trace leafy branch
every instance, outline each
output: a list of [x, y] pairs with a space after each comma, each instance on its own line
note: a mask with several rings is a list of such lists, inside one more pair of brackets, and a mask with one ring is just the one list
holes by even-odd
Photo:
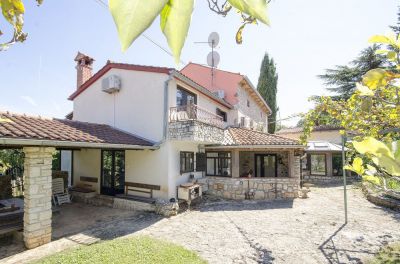
[[[5, 42], [0, 44], [0, 51], [6, 50], [11, 46], [18, 42], [24, 42], [27, 37], [27, 33], [23, 33], [25, 7], [22, 0], [0, 0], [0, 8], [3, 16], [6, 20], [13, 28], [13, 32], [11, 40]], [[42, 4], [43, 0], [36, 0], [37, 4], [40, 5]], [[0, 29], [0, 36], [4, 35], [3, 34]]]

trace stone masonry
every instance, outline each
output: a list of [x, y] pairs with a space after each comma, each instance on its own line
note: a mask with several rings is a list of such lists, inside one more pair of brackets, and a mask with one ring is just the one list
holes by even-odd
[[235, 178], [213, 177], [206, 177], [198, 180], [200, 184], [207, 185], [209, 194], [221, 197], [228, 199], [241, 200], [248, 198], [258, 200], [297, 198], [298, 197], [299, 183], [299, 178], [247, 178]]
[[24, 238], [25, 246], [29, 249], [37, 247], [50, 242], [52, 231], [51, 225], [52, 213], [51, 206], [52, 184], [52, 155], [55, 149], [51, 147], [24, 147], [25, 158], [24, 161], [24, 182], [25, 186], [24, 199]]
[[224, 130], [218, 127], [214, 126], [195, 120], [190, 120], [186, 121], [171, 122], [169, 125], [169, 139], [174, 140], [180, 140], [197, 141], [213, 143], [222, 143], [224, 136]]

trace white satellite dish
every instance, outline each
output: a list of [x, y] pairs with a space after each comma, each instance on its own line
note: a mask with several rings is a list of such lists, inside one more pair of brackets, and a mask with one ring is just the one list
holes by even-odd
[[208, 40], [208, 42], [211, 48], [215, 48], [219, 43], [219, 34], [217, 32], [213, 32], [209, 35]]
[[220, 56], [218, 52], [214, 51], [213, 51], [209, 53], [207, 57], [207, 63], [210, 67], [214, 68], [217, 67], [220, 61]]

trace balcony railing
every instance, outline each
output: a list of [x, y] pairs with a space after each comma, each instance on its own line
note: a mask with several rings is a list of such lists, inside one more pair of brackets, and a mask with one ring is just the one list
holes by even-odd
[[194, 104], [179, 106], [170, 108], [169, 117], [169, 121], [172, 122], [195, 120], [214, 126], [221, 128], [224, 128], [224, 123], [223, 118], [207, 110], [203, 109], [198, 106]]

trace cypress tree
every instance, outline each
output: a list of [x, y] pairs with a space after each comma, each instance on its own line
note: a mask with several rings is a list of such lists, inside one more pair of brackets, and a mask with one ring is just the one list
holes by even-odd
[[278, 75], [276, 71], [276, 66], [273, 59], [270, 59], [268, 54], [266, 53], [261, 64], [260, 73], [258, 81], [257, 89], [263, 98], [272, 110], [272, 114], [268, 117], [268, 133], [275, 133], [276, 127], [277, 103], [276, 97], [277, 93], [277, 87]]

